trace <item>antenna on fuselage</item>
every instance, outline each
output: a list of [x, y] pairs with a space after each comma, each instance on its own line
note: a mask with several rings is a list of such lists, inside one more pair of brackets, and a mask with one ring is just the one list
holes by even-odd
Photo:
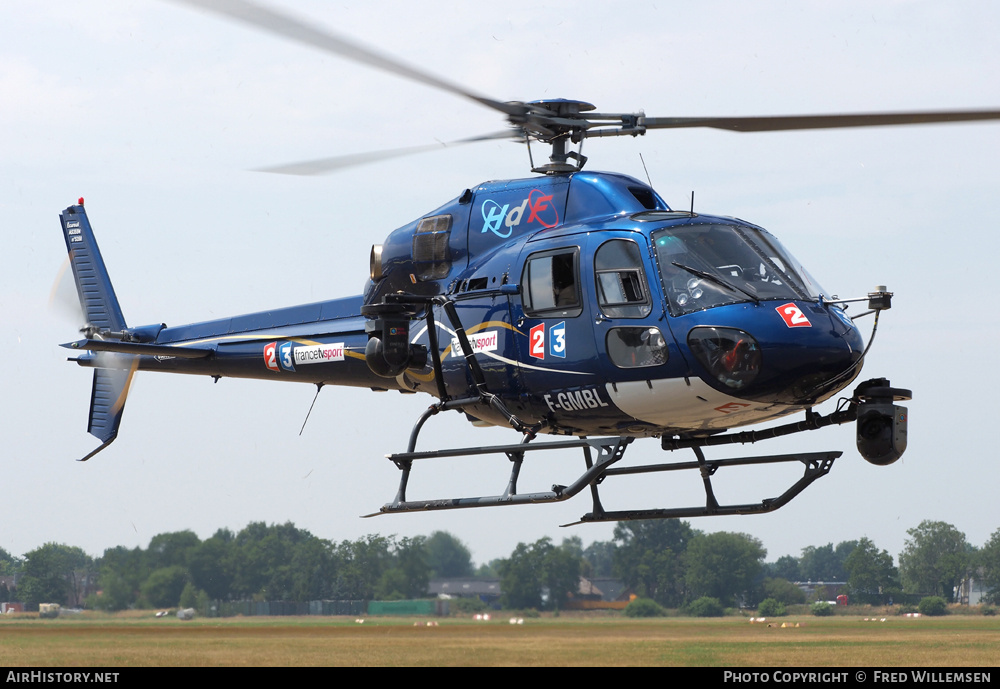
[[644, 171], [647, 177], [647, 181], [650, 187], [653, 187], [650, 176], [643, 157], [641, 151], [639, 154], [640, 160], [644, 169]]
[[307, 414], [300, 430], [299, 436], [301, 436], [312, 411], [319, 393], [324, 385], [324, 383], [316, 383], [317, 387], [316, 393], [307, 413]]

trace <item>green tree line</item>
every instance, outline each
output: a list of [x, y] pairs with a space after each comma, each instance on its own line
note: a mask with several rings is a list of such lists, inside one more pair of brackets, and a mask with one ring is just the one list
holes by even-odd
[[291, 524], [251, 523], [237, 533], [222, 528], [205, 541], [189, 530], [154, 535], [147, 548], [113, 547], [94, 559], [77, 547], [48, 543], [16, 559], [0, 547], [0, 577], [19, 576], [16, 593], [0, 586], [0, 600], [14, 599], [30, 603], [50, 602], [109, 610], [202, 605], [209, 600], [233, 601], [386, 600], [425, 597], [430, 579], [440, 577], [498, 576], [505, 608], [560, 609], [576, 593], [581, 576], [620, 578], [633, 593], [674, 609], [708, 597], [726, 606], [755, 606], [767, 597], [786, 603], [804, 602], [804, 594], [790, 581], [845, 582], [854, 602], [885, 603], [901, 593], [938, 596], [950, 601], [973, 578], [981, 584], [989, 601], [1000, 602], [1000, 528], [980, 549], [969, 545], [964, 535], [949, 523], [926, 521], [910, 530], [897, 568], [891, 555], [867, 538], [804, 548], [800, 557], [786, 556], [765, 563], [766, 550], [758, 539], [743, 533], [702, 533], [680, 519], [619, 522], [610, 541], [597, 541], [585, 548], [579, 537], [566, 538], [558, 545], [548, 538], [518, 544], [510, 555], [474, 569], [469, 548], [446, 531], [410, 538], [375, 535], [337, 542], [320, 538]]
[[402, 599], [424, 596], [431, 577], [472, 575], [470, 553], [460, 541], [443, 532], [413, 538], [373, 535], [338, 543], [322, 539], [289, 523], [274, 526], [256, 521], [237, 533], [222, 528], [203, 542], [190, 530], [155, 535], [146, 549], [120, 546], [108, 549], [95, 560], [78, 548], [50, 542], [26, 554], [21, 562], [8, 556], [8, 570], [19, 575], [16, 599], [30, 603], [52, 602], [114, 611], [133, 607], [148, 608], [196, 605], [207, 600], [268, 600], [277, 601]]

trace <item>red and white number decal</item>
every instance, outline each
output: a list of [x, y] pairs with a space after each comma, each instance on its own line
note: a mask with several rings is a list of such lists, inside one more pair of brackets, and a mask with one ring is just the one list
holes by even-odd
[[788, 303], [775, 308], [788, 327], [811, 327], [811, 323], [799, 307], [792, 303]]
[[545, 355], [545, 324], [540, 324], [531, 328], [529, 338], [529, 352], [530, 356], [540, 359], [544, 359]]
[[750, 406], [750, 405], [746, 403], [731, 402], [715, 408], [715, 410], [721, 413], [728, 414], [736, 412]]
[[271, 342], [264, 346], [263, 354], [265, 363], [268, 369], [275, 371], [280, 371], [276, 354], [277, 342]]

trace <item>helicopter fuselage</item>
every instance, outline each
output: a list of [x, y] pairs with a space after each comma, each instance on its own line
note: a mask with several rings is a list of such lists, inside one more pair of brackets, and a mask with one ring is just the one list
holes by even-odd
[[[475, 382], [465, 355], [474, 355], [486, 385], [520, 420], [558, 434], [637, 436], [705, 434], [776, 418], [810, 407], [836, 394], [858, 376], [864, 343], [858, 330], [840, 307], [824, 301], [824, 293], [797, 261], [767, 232], [742, 220], [671, 210], [649, 185], [624, 175], [593, 171], [484, 183], [391, 234], [381, 246], [373, 247], [370, 279], [362, 295], [183, 326], [125, 329], [105, 341], [121, 366], [148, 370], [429, 393], [450, 398], [467, 397]], [[362, 311], [402, 294], [439, 301], [413, 307], [398, 335], [410, 349], [387, 365], [368, 342], [381, 334], [379, 321]], [[462, 407], [473, 423], [507, 425], [508, 419], [487, 403]], [[472, 351], [464, 352], [440, 301], [451, 303]], [[87, 218], [78, 205], [62, 215], [68, 247], [75, 249], [67, 224]], [[84, 366], [109, 366], [96, 347], [76, 360]], [[88, 225], [82, 241], [93, 241]]]

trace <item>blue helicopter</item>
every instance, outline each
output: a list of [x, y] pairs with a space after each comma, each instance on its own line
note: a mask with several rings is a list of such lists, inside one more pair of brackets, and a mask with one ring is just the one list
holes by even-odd
[[[564, 501], [589, 488], [593, 506], [580, 522], [763, 513], [779, 508], [831, 469], [839, 451], [708, 460], [703, 447], [759, 441], [837, 424], [856, 423], [858, 452], [875, 465], [890, 465], [906, 450], [907, 410], [896, 404], [912, 395], [878, 377], [860, 383], [826, 416], [813, 410], [857, 380], [882, 311], [890, 308], [892, 294], [882, 285], [857, 300], [834, 297], [767, 230], [742, 220], [669, 207], [650, 185], [627, 175], [585, 170], [586, 157], [569, 146], [594, 137], [644, 135], [650, 129], [709, 127], [748, 132], [1000, 119], [1000, 110], [735, 118], [661, 118], [638, 113], [595, 113], [591, 103], [565, 99], [504, 103], [476, 94], [270, 9], [241, 1], [185, 0], [192, 5], [473, 100], [505, 115], [510, 129], [457, 143], [512, 137], [551, 146], [548, 162], [532, 166], [533, 177], [482, 183], [392, 233], [371, 250], [369, 278], [362, 295], [187, 325], [127, 326], [82, 200], [61, 213], [62, 228], [86, 322], [82, 339], [62, 345], [80, 353], [72, 360], [94, 371], [88, 431], [102, 442], [86, 461], [116, 440], [131, 379], [138, 370], [304, 383], [351, 386], [429, 394], [436, 399], [414, 424], [407, 450], [387, 456], [402, 471], [396, 495], [377, 514]], [[418, 459], [503, 454], [512, 464], [507, 484], [497, 495], [423, 500], [407, 498], [408, 479]], [[705, 486], [704, 505], [606, 511], [598, 487], [612, 476], [698, 470]], [[721, 467], [801, 462], [804, 475], [780, 495], [751, 503], [720, 505], [710, 479]], [[450, 409], [464, 414], [472, 424], [511, 427], [521, 438], [513, 444], [417, 452], [417, 438], [429, 417]], [[542, 492], [518, 493], [517, 482], [527, 452], [582, 449], [584, 470], [574, 480]], [[692, 449], [695, 460], [626, 467], [621, 463], [631, 441], [657, 437], [665, 451]], [[315, 175], [363, 160], [327, 158], [267, 169], [273, 172]], [[870, 314], [874, 324], [867, 344], [855, 321]], [[851, 301], [867, 302], [867, 311], [849, 318], [844, 307]], [[784, 418], [787, 422], [761, 430], [734, 430]], [[373, 153], [375, 159], [413, 151]], [[543, 442], [541, 434], [571, 438]]]

